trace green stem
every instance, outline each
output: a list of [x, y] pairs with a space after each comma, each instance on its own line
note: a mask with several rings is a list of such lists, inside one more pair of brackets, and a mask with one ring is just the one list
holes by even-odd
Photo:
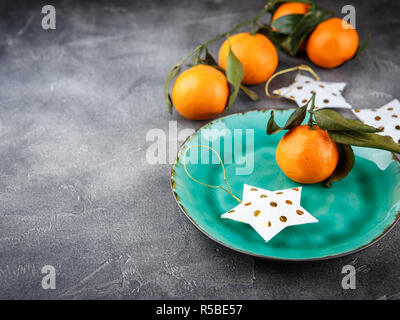
[[204, 46], [200, 45], [195, 48], [197, 49], [194, 49], [191, 53], [187, 55], [178, 62], [177, 65], [182, 65], [185, 61], [186, 60], [192, 56], [198, 51], [202, 49], [203, 47]]
[[241, 23], [237, 24], [230, 30], [224, 33], [220, 34], [213, 38], [207, 41], [200, 45], [193, 51], [185, 57], [178, 63], [183, 64], [184, 61], [189, 58], [193, 55], [200, 50], [200, 51], [206, 48], [211, 44], [221, 39], [226, 37], [227, 34], [231, 34], [236, 32], [237, 30], [242, 28], [250, 24], [254, 24], [257, 23], [260, 18], [267, 12], [267, 8], [264, 7], [257, 15]]
[[172, 102], [169, 93], [169, 87], [171, 82], [179, 73], [185, 61], [190, 58], [197, 53], [197, 57], [194, 58], [196, 64], [202, 61], [201, 56], [202, 52], [212, 43], [219, 40], [227, 35], [235, 32], [239, 29], [247, 25], [252, 23], [257, 24], [259, 18], [263, 15], [269, 10], [265, 6], [256, 16], [250, 19], [236, 25], [230, 30], [213, 38], [198, 46], [191, 52], [183, 58], [176, 64], [172, 68], [168, 74], [164, 84], [164, 94], [168, 109], [169, 112], [172, 113]]
[[310, 99], [307, 103], [307, 107], [310, 102], [311, 102], [311, 107], [308, 111], [310, 115], [309, 117], [308, 126], [311, 128], [309, 129], [313, 129], [314, 124], [315, 126], [315, 121], [313, 117], [314, 117], [313, 113], [315, 106], [315, 93], [313, 93], [312, 97]]

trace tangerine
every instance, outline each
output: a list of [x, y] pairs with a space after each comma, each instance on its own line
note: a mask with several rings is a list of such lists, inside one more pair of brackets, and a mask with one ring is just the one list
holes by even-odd
[[327, 131], [321, 129], [317, 126], [301, 125], [290, 130], [283, 136], [278, 145], [276, 152], [276, 158], [278, 165], [288, 178], [298, 183], [307, 184], [319, 183], [325, 180], [333, 173], [337, 166], [339, 158], [339, 153], [337, 145], [331, 139]]
[[253, 35], [249, 33], [238, 33], [225, 40], [219, 51], [219, 64], [221, 68], [226, 69], [227, 61], [230, 47], [235, 55], [240, 61], [244, 68], [245, 74], [242, 83], [251, 85], [263, 83], [273, 74], [278, 64], [278, 56], [276, 48], [268, 38], [261, 34], [257, 34]]
[[172, 102], [179, 114], [188, 119], [195, 120], [205, 120], [213, 117], [223, 112], [227, 104], [230, 92], [229, 85], [224, 74], [213, 67], [200, 64], [189, 69], [180, 74], [174, 83], [171, 94]]
[[286, 2], [278, 7], [276, 11], [275, 11], [273, 15], [272, 20], [273, 21], [283, 16], [288, 15], [300, 14], [305, 15], [310, 9], [311, 5], [309, 4], [298, 2]]
[[314, 64], [324, 68], [333, 68], [342, 64], [353, 57], [358, 49], [359, 39], [357, 31], [348, 23], [339, 18], [331, 18], [319, 24], [311, 34], [307, 42], [306, 51], [309, 58]]
[[[275, 11], [273, 15], [272, 20], [273, 21], [277, 19], [286, 15], [294, 15], [299, 14], [304, 15], [310, 10], [311, 6], [312, 5], [304, 3], [298, 2], [286, 2], [278, 7], [276, 11]], [[305, 41], [302, 41], [300, 45], [299, 50], [304, 50], [305, 48]], [[273, 29], [275, 31], [279, 31], [274, 28]]]

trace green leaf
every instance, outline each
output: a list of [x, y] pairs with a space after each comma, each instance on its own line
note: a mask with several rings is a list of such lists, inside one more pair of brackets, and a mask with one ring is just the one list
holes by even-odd
[[[301, 15], [301, 19], [295, 25], [288, 34], [277, 32], [267, 25], [262, 25], [257, 32], [265, 35], [273, 42], [275, 46], [291, 55], [295, 55], [298, 51], [302, 42], [305, 41], [306, 37], [314, 30], [317, 25], [325, 19], [331, 12], [323, 9], [317, 6], [312, 2], [307, 0], [301, 1], [295, 1], [271, 0], [267, 5], [267, 9], [272, 15], [281, 4], [287, 2], [303, 2], [311, 5], [310, 10], [305, 15]], [[277, 23], [280, 18], [279, 18], [271, 24]], [[289, 32], [289, 29], [285, 30]]]
[[354, 131], [372, 133], [379, 132], [380, 130], [374, 127], [364, 124], [358, 120], [348, 119], [344, 117], [336, 111], [329, 109], [325, 109], [321, 110], [312, 112], [318, 125], [322, 129], [332, 131], [347, 131], [352, 130]]
[[301, 20], [298, 23], [292, 32], [280, 43], [280, 47], [285, 51], [291, 55], [295, 55], [298, 51], [301, 44], [305, 39], [315, 28], [318, 24], [322, 22], [329, 12], [325, 10], [319, 8], [313, 5], [309, 12], [305, 14]]
[[356, 146], [372, 148], [381, 149], [397, 153], [400, 153], [400, 144], [398, 144], [389, 136], [384, 136], [374, 133], [369, 133], [353, 131], [328, 131], [329, 134], [332, 140], [337, 143]]
[[283, 129], [275, 122], [274, 117], [274, 111], [272, 110], [270, 115], [270, 119], [268, 120], [267, 127], [266, 131], [268, 135], [270, 135], [278, 133], [282, 131]]
[[371, 36], [369, 34], [367, 38], [360, 46], [359, 44], [359, 47], [354, 56], [353, 59], [356, 57], [362, 52], [369, 46]]
[[260, 96], [257, 93], [243, 85], [240, 85], [240, 89], [252, 100], [254, 101], [258, 101], [260, 100]]
[[304, 120], [306, 116], [308, 105], [308, 103], [301, 107], [296, 109], [290, 116], [285, 124], [284, 128], [287, 129], [291, 129], [297, 126], [301, 125]]
[[[255, 92], [242, 84], [241, 83], [240, 88], [250, 99], [254, 101], [258, 101], [260, 100], [260, 96]], [[224, 74], [226, 76], [226, 71], [217, 65], [212, 65], [212, 67], [213, 67]]]
[[205, 50], [205, 59], [202, 61], [206, 64], [212, 66], [218, 66], [218, 64], [214, 58], [209, 52], [207, 48]]
[[169, 93], [169, 89], [171, 81], [180, 73], [182, 67], [182, 63], [177, 63], [179, 64], [174, 65], [167, 75], [164, 86], [164, 95], [165, 101], [167, 105], [168, 111], [170, 113], [172, 113], [172, 101]]
[[242, 64], [230, 48], [227, 60], [226, 71], [225, 71], [228, 82], [234, 87], [234, 89], [231, 94], [229, 98], [227, 109], [229, 109], [232, 104], [235, 100], [237, 96], [238, 92], [240, 88], [241, 82], [244, 76], [244, 69]]
[[301, 108], [297, 108], [290, 116], [283, 127], [281, 127], [275, 122], [274, 117], [274, 111], [271, 111], [271, 115], [267, 125], [267, 134], [270, 135], [278, 133], [282, 131], [283, 130], [289, 130], [297, 126], [302, 125], [300, 124], [304, 121], [307, 111], [308, 103]]
[[276, 47], [280, 48], [280, 44], [285, 38], [286, 40], [287, 35], [272, 30], [271, 26], [267, 25], [263, 25], [259, 27], [256, 33], [258, 33], [262, 34], [268, 38]]
[[296, 26], [303, 17], [305, 15], [299, 14], [292, 14], [290, 15], [286, 15], [279, 18], [275, 20], [271, 23], [271, 27], [278, 30], [281, 33], [285, 34], [289, 34], [293, 32]]
[[339, 159], [338, 164], [335, 170], [332, 175], [325, 180], [325, 184], [328, 188], [329, 187], [331, 186], [332, 182], [336, 182], [341, 180], [345, 178], [351, 171], [354, 165], [355, 161], [354, 151], [353, 150], [351, 146], [342, 144], [337, 144], [339, 151]]

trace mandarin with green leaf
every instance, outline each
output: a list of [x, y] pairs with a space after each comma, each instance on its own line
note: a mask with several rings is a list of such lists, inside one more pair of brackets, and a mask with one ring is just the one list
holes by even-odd
[[278, 64], [278, 56], [276, 48], [268, 38], [261, 34], [257, 34], [253, 35], [249, 33], [238, 33], [225, 40], [219, 51], [219, 64], [221, 68], [225, 70], [227, 66], [227, 62], [230, 49], [242, 64], [245, 72], [245, 74], [242, 82], [245, 84], [253, 85], [262, 83], [268, 80], [270, 76], [274, 73]]
[[[286, 2], [278, 7], [276, 11], [274, 13], [271, 21], [273, 22], [278, 19], [285, 16], [290, 15], [304, 15], [310, 10], [311, 6], [312, 5], [300, 2]], [[305, 48], [305, 41], [302, 41], [299, 47], [299, 50], [304, 50]], [[274, 28], [273, 28], [273, 31], [280, 31]]]
[[307, 184], [312, 184], [322, 182], [332, 175], [337, 166], [339, 158], [339, 151], [336, 143], [332, 141], [327, 131], [321, 129], [317, 126], [301, 125], [293, 128], [286, 133], [279, 142], [276, 152], [276, 158], [278, 165], [288, 178], [298, 183]]
[[297, 14], [304, 15], [310, 10], [311, 5], [306, 3], [298, 2], [286, 2], [278, 7], [274, 14], [273, 13], [272, 21], [278, 20], [277, 19], [286, 15], [293, 15]]

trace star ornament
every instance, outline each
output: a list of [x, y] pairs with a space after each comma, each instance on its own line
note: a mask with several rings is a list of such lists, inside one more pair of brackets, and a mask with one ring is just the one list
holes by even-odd
[[346, 85], [346, 82], [333, 82], [319, 81], [305, 75], [298, 74], [295, 79], [295, 80], [290, 86], [281, 88], [273, 91], [274, 94], [287, 98], [296, 102], [299, 107], [303, 106], [310, 98], [313, 93], [316, 93], [315, 102], [315, 109], [334, 108], [352, 109], [351, 105], [346, 101], [342, 95], [342, 93]]
[[400, 103], [398, 99], [395, 99], [383, 106], [377, 109], [357, 109], [353, 110], [354, 114], [363, 122], [369, 125], [382, 129], [384, 131], [377, 133], [383, 135], [388, 135], [392, 137], [394, 141], [400, 143]]
[[260, 236], [267, 242], [285, 228], [291, 226], [317, 222], [319, 221], [315, 218], [300, 205], [302, 187], [274, 191], [270, 191], [245, 184], [243, 190], [243, 198], [241, 203], [226, 213], [222, 214], [221, 218], [233, 220], [251, 225]]

